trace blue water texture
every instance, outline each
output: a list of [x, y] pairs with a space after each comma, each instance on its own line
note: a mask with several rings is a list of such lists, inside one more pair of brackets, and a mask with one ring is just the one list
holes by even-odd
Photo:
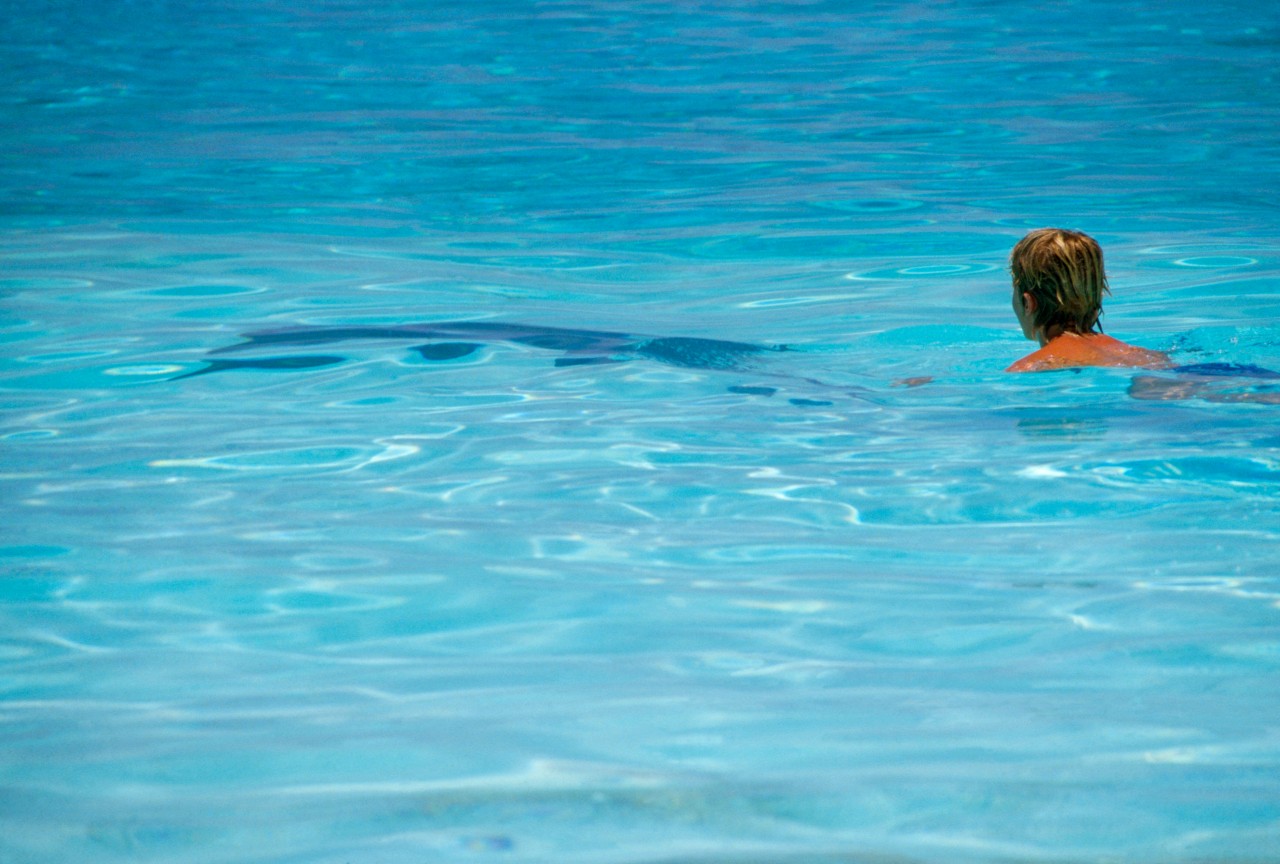
[[[1257, 864], [1280, 861], [1280, 389], [1280, 70], [1280, 6], [1265, 3], [760, 0], [277, 0], [0, 2], [6, 28], [0, 51], [0, 861], [15, 864], [471, 864]], [[1110, 275], [1105, 332], [1170, 356], [1181, 371], [1096, 369], [1013, 376], [1001, 370], [1030, 350], [1011, 312], [1007, 252], [1031, 227], [1087, 230], [1104, 245]]]

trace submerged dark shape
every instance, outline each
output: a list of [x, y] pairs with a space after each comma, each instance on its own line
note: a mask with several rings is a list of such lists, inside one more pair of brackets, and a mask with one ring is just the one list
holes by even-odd
[[292, 356], [230, 360], [215, 359], [206, 361], [207, 367], [173, 377], [167, 380], [179, 380], [216, 372], [237, 369], [278, 370], [289, 370], [313, 368], [333, 365], [344, 362], [346, 358], [332, 355], [300, 355]]
[[1176, 367], [1171, 371], [1186, 374], [1214, 377], [1246, 377], [1270, 379], [1280, 379], [1280, 373], [1251, 364], [1242, 364], [1226, 362], [1211, 362], [1199, 364], [1184, 365]]
[[588, 356], [586, 357], [561, 357], [555, 359], [554, 364], [557, 367], [564, 367], [607, 364], [613, 363], [624, 362], [622, 359], [606, 356]]
[[556, 350], [572, 351], [609, 350], [626, 345], [637, 338], [623, 333], [571, 329], [484, 321], [472, 322], [465, 321], [385, 326], [296, 327], [246, 333], [244, 342], [215, 350], [210, 353], [221, 354], [261, 347], [290, 345], [294, 346], [332, 344], [347, 341], [389, 341], [474, 339], [484, 341], [509, 342]]
[[645, 337], [618, 332], [574, 329], [489, 321], [471, 322], [461, 321], [389, 326], [298, 327], [248, 333], [242, 343], [214, 350], [214, 355], [268, 347], [328, 345], [348, 341], [403, 341], [434, 340], [413, 348], [426, 361], [445, 361], [467, 356], [480, 346], [474, 342], [455, 341], [464, 339], [482, 342], [505, 342], [564, 352], [569, 356], [557, 358], [555, 366], [571, 366], [604, 363], [643, 358], [685, 368], [734, 370], [746, 368], [749, 360], [761, 354], [788, 350], [785, 346], [765, 346], [721, 340], [684, 337]]
[[431, 361], [442, 361], [460, 358], [471, 354], [481, 346], [475, 343], [461, 343], [448, 342], [444, 343], [435, 343], [419, 346], [415, 349], [423, 359]]
[[635, 345], [635, 351], [642, 356], [669, 364], [688, 368], [731, 369], [741, 368], [743, 360], [751, 356], [766, 351], [786, 351], [786, 346], [772, 346], [767, 348], [750, 344], [708, 339], [680, 337], [666, 337], [647, 340]]
[[[615, 332], [488, 321], [449, 321], [400, 325], [293, 327], [245, 333], [242, 342], [210, 351], [210, 355], [328, 345], [346, 342], [405, 342], [425, 362], [447, 362], [470, 356], [486, 344], [507, 343], [563, 352], [553, 362], [558, 368], [648, 360], [682, 368], [741, 372], [818, 387], [827, 393], [836, 389], [822, 381], [758, 367], [757, 361], [769, 354], [793, 350], [784, 345], [765, 345], [692, 337], [658, 337]], [[281, 356], [247, 359], [210, 359], [206, 368], [176, 377], [185, 378], [231, 369], [299, 369], [341, 363], [344, 357], [325, 355]], [[776, 387], [736, 385], [727, 388], [731, 393], [768, 398], [778, 392]], [[837, 388], [845, 395], [865, 400], [871, 399], [865, 387]], [[827, 400], [791, 399], [792, 404], [804, 407], [831, 405]]]
[[1166, 371], [1179, 374], [1177, 378], [1154, 375], [1140, 375], [1132, 379], [1128, 392], [1132, 398], [1147, 401], [1173, 401], [1193, 399], [1222, 403], [1243, 403], [1280, 404], [1280, 391], [1253, 388], [1275, 385], [1245, 383], [1252, 379], [1257, 382], [1280, 380], [1280, 372], [1249, 364], [1213, 362], [1178, 366]]

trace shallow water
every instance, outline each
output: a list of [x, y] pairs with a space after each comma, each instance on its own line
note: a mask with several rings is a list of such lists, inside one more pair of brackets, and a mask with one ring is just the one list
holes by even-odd
[[[1027, 227], [1066, 223], [1103, 241], [1114, 291], [1106, 330], [1189, 363], [1238, 362], [1280, 370], [1276, 13], [1254, 6], [1079, 4], [1053, 11], [1015, 4], [655, 3], [234, 3], [6, 7], [2, 333], [4, 523], [0, 586], [0, 857], [8, 861], [285, 862], [559, 861], [677, 863], [1270, 861], [1280, 857], [1276, 405], [1132, 399], [1124, 369], [1009, 377], [1000, 371], [1027, 350], [1010, 313], [1004, 257]], [[341, 357], [317, 368], [232, 369], [186, 378], [248, 332], [295, 327], [401, 326], [465, 319], [793, 347], [728, 368], [693, 368], [633, 355], [618, 363], [556, 367], [557, 351], [502, 340], [435, 362], [408, 341], [371, 339], [252, 355]]]

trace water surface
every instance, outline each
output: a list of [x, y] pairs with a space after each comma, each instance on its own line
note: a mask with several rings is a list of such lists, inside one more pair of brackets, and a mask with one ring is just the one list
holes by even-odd
[[[999, 371], [1027, 350], [1009, 311], [1005, 256], [1026, 229], [1054, 223], [1089, 231], [1105, 245], [1113, 290], [1106, 331], [1191, 363], [1238, 362], [1278, 369], [1277, 14], [1256, 5], [1080, 3], [1050, 10], [1002, 1], [919, 4], [553, 2], [217, 3], [6, 4], [1, 305], [4, 511], [0, 588], [0, 858], [21, 862], [700, 862], [1246, 862], [1280, 858], [1276, 405], [1133, 400], [1124, 369], [1009, 377]], [[717, 367], [629, 353], [616, 363], [556, 366], [561, 353], [530, 342], [478, 338], [465, 354], [390, 338], [227, 354], [245, 333], [293, 328], [391, 328], [473, 320], [792, 348]], [[216, 358], [289, 358], [186, 377]]]

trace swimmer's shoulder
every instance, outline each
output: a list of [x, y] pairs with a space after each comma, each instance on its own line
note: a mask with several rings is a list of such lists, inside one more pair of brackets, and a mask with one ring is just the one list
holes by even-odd
[[1168, 356], [1161, 352], [1130, 345], [1105, 334], [1063, 334], [1036, 351], [1022, 358], [1007, 368], [1006, 372], [1034, 372], [1083, 367], [1129, 367], [1151, 369], [1166, 369], [1173, 365]]

